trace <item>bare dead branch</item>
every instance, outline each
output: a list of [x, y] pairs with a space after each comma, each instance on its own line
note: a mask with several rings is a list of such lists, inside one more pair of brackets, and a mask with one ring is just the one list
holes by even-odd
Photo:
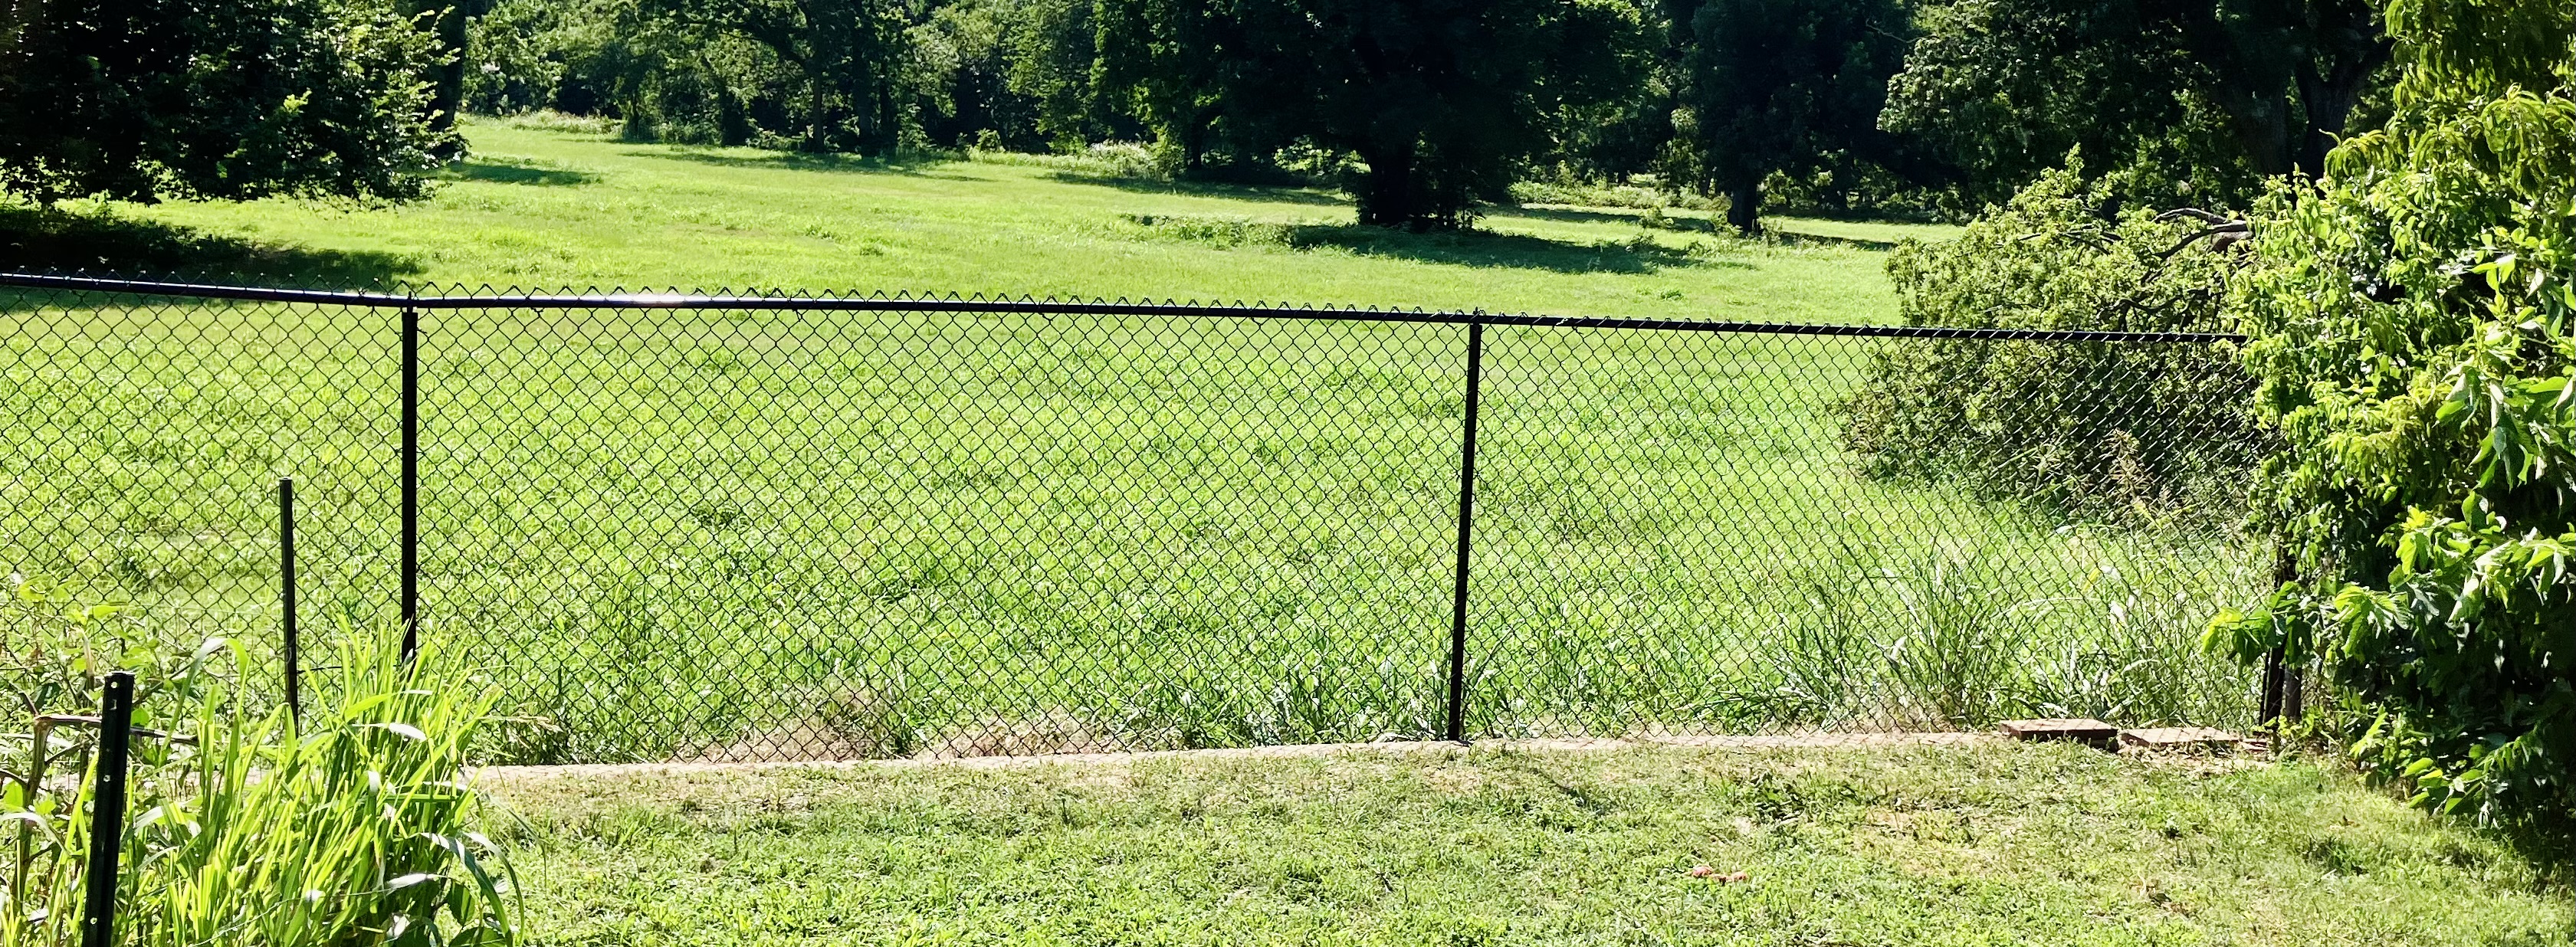
[[2168, 260], [2193, 243], [2213, 236], [2231, 234], [2250, 234], [2250, 226], [2247, 221], [2230, 221], [2205, 228], [2185, 237], [2157, 255], [2157, 260]]
[[2160, 212], [2154, 219], [2159, 222], [2167, 222], [2186, 217], [2198, 220], [2206, 224], [2220, 224], [2234, 222], [2240, 222], [2219, 214], [2199, 208], [2187, 207], [2180, 207]]

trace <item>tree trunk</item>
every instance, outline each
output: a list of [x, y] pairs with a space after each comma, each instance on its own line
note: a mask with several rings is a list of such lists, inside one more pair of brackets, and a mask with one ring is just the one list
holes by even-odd
[[2376, 73], [2394, 55], [2393, 43], [2384, 36], [2379, 21], [2379, 4], [2363, 0], [2328, 0], [2311, 4], [2311, 51], [2296, 70], [2295, 79], [2307, 122], [2298, 142], [2298, 173], [2311, 178], [2325, 174], [2325, 158], [2346, 130], [2351, 110]]
[[718, 109], [720, 143], [727, 147], [737, 147], [747, 143], [751, 135], [750, 124], [740, 98], [727, 85], [720, 82], [715, 91]]
[[1760, 235], [1763, 231], [1759, 218], [1761, 195], [1759, 181], [1730, 185], [1726, 191], [1729, 202], [1726, 219], [1741, 234], [1748, 237]]
[[2294, 169], [2292, 134], [2289, 121], [2289, 99], [2286, 88], [2273, 92], [2236, 91], [2211, 96], [2228, 116], [2230, 128], [2247, 157], [2250, 168], [2258, 175], [2268, 177], [2291, 173]]
[[1211, 104], [1195, 108], [1186, 120], [1187, 131], [1184, 137], [1185, 169], [1188, 173], [1195, 174], [1203, 170], [1208, 141], [1212, 135], [1215, 121], [1220, 115], [1218, 108]]
[[1363, 192], [1358, 202], [1359, 222], [1366, 225], [1400, 227], [1414, 224], [1418, 215], [1413, 185], [1414, 143], [1408, 142], [1400, 148], [1373, 148], [1362, 151], [1362, 158], [1369, 166]]
[[[431, 69], [432, 90], [430, 125], [441, 133], [454, 131], [462, 105], [467, 64], [465, 58], [468, 41], [468, 20], [460, 1], [443, 4], [413, 0], [400, 8], [405, 15], [417, 17], [427, 14], [431, 19], [427, 25], [444, 60]], [[457, 139], [436, 155], [444, 161], [463, 157], [464, 143]]]
[[2360, 92], [2359, 83], [2342, 83], [2313, 75], [2314, 70], [2302, 69], [2301, 98], [2307, 118], [2296, 160], [2296, 171], [2302, 178], [2321, 178], [2325, 172], [2325, 158], [2343, 134], [2350, 113]]
[[877, 119], [874, 133], [876, 149], [881, 153], [891, 155], [902, 146], [902, 116], [897, 92], [891, 77], [880, 72], [876, 78]]
[[801, 150], [813, 152], [827, 151], [828, 147], [825, 137], [828, 117], [829, 88], [822, 80], [811, 80], [809, 87], [809, 100], [808, 121]]

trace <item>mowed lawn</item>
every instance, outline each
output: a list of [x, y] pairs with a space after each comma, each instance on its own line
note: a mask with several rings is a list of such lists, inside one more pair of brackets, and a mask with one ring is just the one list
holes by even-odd
[[1988, 745], [1885, 749], [1352, 752], [1316, 758], [1167, 758], [976, 768], [945, 765], [632, 774], [491, 772], [493, 830], [512, 851], [535, 942], [550, 945], [1164, 944], [1463, 945], [1500, 944], [1993, 945], [2535, 945], [2567, 943], [2573, 928], [2567, 886], [2495, 836], [2415, 814], [2326, 761], [2135, 760], [2083, 748]]
[[[1348, 201], [1331, 191], [1163, 184], [1083, 178], [1079, 161], [887, 163], [752, 150], [671, 147], [487, 120], [468, 123], [473, 155], [428, 202], [396, 208], [357, 209], [291, 201], [118, 207], [119, 214], [258, 245], [258, 252], [208, 254], [214, 265], [272, 281], [403, 282], [534, 287], [735, 287], [1055, 296], [1275, 300], [1352, 305], [1848, 322], [1894, 318], [1878, 247], [1903, 235], [1940, 236], [1947, 228], [1780, 220], [1779, 228], [1824, 236], [1805, 245], [1766, 246], [1638, 225], [1632, 210], [1496, 209], [1475, 235], [1417, 236], [1360, 231]], [[1308, 248], [1241, 239], [1241, 224], [1313, 225], [1300, 239]]]

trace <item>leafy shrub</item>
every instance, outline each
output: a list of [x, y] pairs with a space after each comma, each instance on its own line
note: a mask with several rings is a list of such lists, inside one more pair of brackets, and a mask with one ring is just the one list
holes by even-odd
[[[491, 702], [444, 673], [434, 647], [408, 663], [372, 636], [352, 635], [333, 662], [337, 675], [310, 681], [318, 699], [300, 724], [280, 710], [260, 712], [241, 683], [258, 663], [233, 644], [218, 639], [182, 655], [135, 643], [140, 626], [107, 609], [67, 610], [23, 584], [0, 617], [0, 658], [18, 706], [95, 710], [98, 681], [113, 667], [137, 674], [136, 726], [162, 733], [135, 737], [118, 899], [119, 943], [141, 945], [302, 944], [470, 947], [513, 943], [507, 882], [487, 843], [467, 829], [476, 797], [460, 778], [464, 754]], [[0, 737], [0, 824], [12, 832], [0, 845], [0, 947], [60, 947], [76, 941], [89, 832], [94, 732], [66, 722], [40, 719], [34, 733]]]
[[2576, 510], [2576, 184], [2576, 25], [2569, 4], [2396, 0], [2386, 14], [2406, 61], [2389, 124], [2339, 146], [2322, 185], [2279, 187], [2257, 216], [2259, 262], [2237, 294], [2251, 337], [2244, 360], [2261, 380], [2260, 410], [2288, 436], [2287, 454], [2264, 467], [2257, 514], [2292, 540], [2303, 576], [2252, 609], [2224, 614], [2210, 629], [2211, 644], [2249, 658], [2280, 647], [2294, 658], [2317, 655], [2365, 714], [2355, 753], [2378, 772], [2414, 787], [2417, 804], [2504, 821], [2559, 821], [2576, 807], [2576, 679], [2567, 669], [2576, 652]]
[[434, 38], [388, 4], [306, 0], [172, 0], [144, 3], [67, 1], [11, 6], [0, 68], [0, 190], [44, 204], [92, 196], [144, 202], [167, 198], [242, 200], [281, 196], [408, 200], [427, 196], [429, 185], [421, 175], [459, 143], [430, 120], [434, 97], [425, 76], [441, 58]]
[[968, 153], [971, 160], [981, 163], [1049, 168], [1068, 178], [1114, 181], [1170, 181], [1175, 175], [1162, 165], [1151, 147], [1136, 143], [1103, 142], [1072, 152], [1057, 154], [1033, 154], [980, 148]]
[[12, 576], [0, 592], [0, 701], [0, 713], [32, 719], [41, 715], [95, 713], [103, 676], [114, 669], [136, 673], [138, 700], [148, 700], [171, 683], [190, 662], [186, 651], [179, 643], [115, 604], [81, 604], [71, 595], [40, 580]]
[[1589, 207], [1613, 207], [1647, 209], [1682, 208], [1705, 211], [1724, 209], [1724, 198], [1701, 195], [1691, 190], [1644, 186], [1636, 183], [1598, 184], [1563, 178], [1553, 180], [1525, 180], [1511, 185], [1510, 196], [1515, 204], [1556, 204]]
[[[2241, 482], [2264, 450], [2244, 402], [2247, 384], [2224, 345], [1940, 340], [1888, 344], [1875, 353], [1861, 391], [1840, 404], [1846, 441], [1869, 477], [1957, 484], [1985, 498], [2024, 500], [2054, 515], [2114, 523], [2189, 516], [2213, 520], [2240, 509]], [[1906, 325], [1984, 328], [2226, 332], [2221, 302], [2236, 255], [2212, 244], [2235, 229], [2215, 214], [2114, 211], [2107, 185], [2082, 183], [2078, 167], [2050, 172], [1952, 241], [1903, 243], [1888, 262]]]

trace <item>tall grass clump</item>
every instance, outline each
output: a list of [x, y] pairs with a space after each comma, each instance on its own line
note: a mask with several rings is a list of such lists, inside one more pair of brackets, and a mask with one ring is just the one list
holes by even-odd
[[[1759, 650], [1765, 681], [1746, 691], [1751, 719], [1763, 725], [1824, 728], [1975, 729], [2015, 716], [2086, 716], [2126, 723], [2245, 723], [2248, 676], [2202, 650], [2189, 620], [2210, 611], [2225, 591], [2252, 586], [2255, 562], [2216, 545], [2175, 550], [2146, 544], [2118, 529], [2067, 530], [2049, 538], [2062, 549], [1990, 541], [1910, 552], [1846, 547], [1799, 578], [1808, 608], [1787, 614]], [[2090, 574], [2068, 584], [2057, 571], [2058, 556], [2091, 562]], [[2184, 559], [2217, 563], [2221, 575], [2193, 583]]]
[[[130, 641], [133, 625], [113, 632], [114, 610], [54, 611], [39, 597], [21, 594], [0, 641], [13, 712], [95, 707], [96, 682], [112, 669], [133, 670], [138, 681], [137, 732], [118, 892], [117, 943], [142, 947], [250, 944], [475, 947], [515, 943], [513, 888], [492, 844], [469, 829], [477, 798], [461, 776], [467, 749], [492, 706], [489, 686], [453, 674], [435, 641], [406, 661], [386, 635], [348, 632], [325, 673], [311, 675], [313, 702], [300, 722], [283, 708], [260, 706], [246, 681], [254, 660], [236, 644], [217, 638], [172, 661], [129, 662], [94, 647], [100, 641]], [[0, 886], [0, 947], [58, 947], [76, 942], [91, 825], [95, 733], [55, 715], [0, 743], [11, 762], [0, 768], [0, 824], [10, 828], [6, 883]]]

